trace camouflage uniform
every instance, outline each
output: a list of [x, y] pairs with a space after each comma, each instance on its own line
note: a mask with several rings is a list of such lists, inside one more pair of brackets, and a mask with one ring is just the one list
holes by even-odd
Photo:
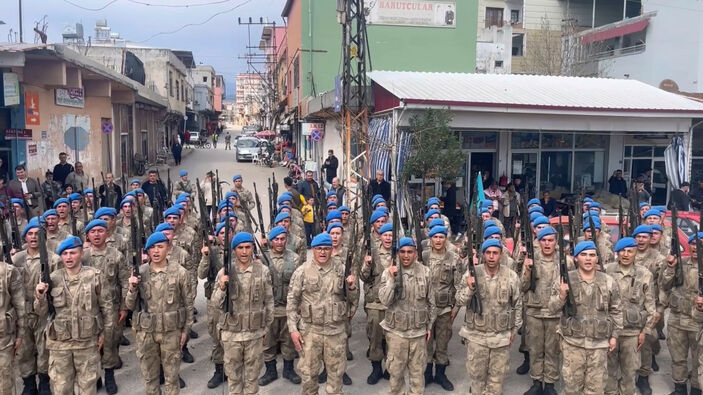
[[287, 323], [286, 306], [290, 282], [293, 274], [299, 266], [299, 256], [290, 250], [284, 250], [283, 254], [279, 254], [270, 249], [267, 253], [271, 265], [270, 270], [272, 281], [274, 306], [272, 324], [268, 327], [268, 331], [264, 343], [264, 361], [267, 362], [276, 360], [277, 348], [279, 342], [282, 356], [284, 361], [293, 361], [295, 357], [295, 350], [288, 329]]
[[[72, 235], [73, 231], [70, 218], [68, 218], [66, 222], [59, 222], [58, 226], [58, 230], [63, 232], [67, 235]], [[84, 225], [82, 221], [76, 218], [76, 229], [78, 233], [78, 237], [79, 236], [83, 233]]]
[[[616, 260], [615, 255], [613, 251], [613, 245], [609, 235], [605, 233], [601, 232], [597, 238], [597, 243], [598, 253], [603, 263], [604, 261], [606, 265]], [[576, 244], [586, 240], [585, 236], [581, 236], [577, 238]], [[603, 229], [608, 228], [604, 226]]]
[[286, 308], [289, 332], [300, 332], [303, 343], [303, 349], [298, 367], [302, 377], [302, 393], [306, 395], [318, 393], [319, 386], [317, 376], [323, 361], [329, 377], [325, 388], [328, 395], [342, 394], [342, 376], [346, 369], [345, 345], [346, 341], [345, 324], [349, 316], [348, 302], [356, 300], [358, 302], [359, 293], [358, 288], [350, 289], [345, 280], [345, 268], [341, 263], [331, 259], [326, 265], [319, 265], [311, 259], [297, 269], [291, 278]]
[[519, 281], [517, 274], [508, 268], [500, 266], [493, 277], [486, 272], [484, 264], [475, 267], [476, 273], [476, 280], [483, 307], [483, 315], [478, 315], [468, 306], [475, 292], [467, 285], [468, 269], [462, 276], [456, 296], [456, 306], [467, 306], [463, 327], [458, 334], [466, 339], [467, 353], [466, 369], [471, 379], [471, 394], [501, 394], [504, 380], [509, 364], [509, 348], [513, 337], [522, 324], [522, 298]]
[[[214, 277], [212, 281], [206, 280], [204, 287], [207, 301], [207, 324], [208, 332], [213, 342], [211, 357], [212, 362], [216, 365], [220, 365], [224, 363], [224, 352], [220, 338], [219, 330], [217, 328], [221, 313], [221, 308], [215, 304], [211, 297], [213, 290], [217, 285]], [[221, 245], [211, 247], [211, 253], [215, 254], [215, 266], [212, 271], [216, 275], [223, 266], [224, 256], [224, 251]], [[201, 279], [207, 279], [210, 273], [210, 259], [208, 255], [202, 255], [198, 268], [198, 277]]]
[[305, 261], [307, 257], [307, 247], [306, 240], [303, 236], [302, 238], [291, 233], [288, 233], [286, 244], [286, 249], [293, 252], [297, 255], [299, 260], [296, 266], [301, 266]]
[[384, 332], [380, 325], [385, 316], [386, 306], [382, 304], [379, 298], [379, 289], [381, 285], [381, 280], [383, 272], [391, 265], [391, 251], [386, 249], [381, 247], [372, 251], [372, 261], [370, 265], [362, 264], [359, 276], [364, 284], [364, 298], [366, 317], [366, 333], [369, 340], [369, 355], [368, 357], [370, 361], [383, 361], [385, 354], [385, 344]]
[[[650, 247], [644, 252], [638, 250], [635, 259], [635, 264], [640, 265], [650, 270], [652, 277], [656, 311], [662, 315], [657, 327], [664, 324], [664, 312], [666, 305], [666, 298], [664, 294], [660, 292], [660, 284], [659, 279], [665, 265], [665, 256], [661, 255], [657, 250]], [[652, 365], [652, 360], [653, 356], [658, 355], [661, 349], [659, 337], [656, 332], [646, 333], [646, 339], [640, 351], [641, 361], [640, 368], [636, 371], [639, 376], [647, 377], [653, 374]]]
[[248, 190], [243, 187], [239, 189], [233, 186], [232, 190], [238, 194], [238, 198], [243, 208], [250, 210], [255, 209], [255, 200], [252, 193]]
[[[462, 276], [461, 263], [456, 253], [449, 252], [446, 247], [443, 251], [437, 253], [434, 249], [423, 251], [423, 263], [430, 268], [430, 280], [432, 284], [434, 303], [436, 307], [436, 319], [431, 327], [431, 337], [427, 344], [427, 364], [434, 364], [445, 366], [449, 365], [448, 344], [452, 334], [451, 312], [458, 313], [459, 308], [455, 303], [456, 287]], [[446, 241], [445, 246], [452, 244]]]
[[186, 269], [189, 275], [188, 277], [192, 290], [193, 299], [196, 296], [198, 267], [193, 259], [191, 254], [179, 245], [175, 243], [175, 238], [174, 243], [171, 248], [167, 257], [168, 261], [172, 263], [177, 263]]
[[60, 243], [67, 238], [71, 234], [58, 230], [54, 232], [49, 232], [47, 229], [46, 236], [47, 251], [56, 251]]
[[696, 372], [699, 368], [698, 349], [698, 339], [701, 328], [694, 315], [695, 301], [698, 291], [698, 270], [697, 265], [688, 257], [681, 260], [684, 277], [683, 285], [678, 287], [674, 285], [675, 269], [666, 264], [660, 275], [660, 289], [668, 295], [668, 305], [670, 309], [667, 321], [668, 334], [667, 343], [672, 362], [672, 378], [675, 384], [686, 384], [689, 377], [688, 361], [690, 352], [693, 358], [691, 362], [693, 375], [691, 375], [691, 389], [701, 389]]
[[619, 334], [616, 347], [608, 356], [608, 378], [605, 393], [614, 395], [619, 394], [636, 394], [635, 375], [641, 361], [637, 350], [639, 333], [654, 333], [654, 315], [656, 311], [653, 280], [651, 272], [644, 267], [634, 264], [626, 266], [616, 263], [611, 263], [606, 266], [606, 271], [619, 286], [623, 319], [623, 328]]
[[[623, 327], [623, 321], [619, 288], [614, 279], [600, 270], [595, 273], [595, 277], [590, 281], [583, 280], [576, 269], [568, 273], [571, 288], [567, 291], [573, 293], [576, 310], [575, 317], [562, 316], [557, 330], [561, 337], [561, 348], [563, 357], [562, 374], [565, 395], [587, 394], [600, 394], [604, 392], [605, 382], [607, 375], [607, 352], [610, 338], [617, 338]], [[549, 303], [549, 308], [552, 313], [558, 313], [566, 303], [559, 298], [560, 283], [555, 281]]]
[[[191, 283], [186, 269], [176, 264], [167, 264], [164, 270], [154, 271], [149, 263], [140, 266], [141, 281], [136, 292], [127, 292], [125, 303], [127, 308], [133, 311], [132, 327], [137, 344], [136, 353], [140, 363], [140, 369], [145, 382], [145, 394], [160, 394], [159, 379], [160, 366], [163, 367], [166, 394], [179, 394], [179, 383], [178, 376], [181, 360], [180, 338], [182, 334], [187, 335], [193, 324], [193, 299]], [[137, 310], [137, 296], [141, 297], [141, 306]]]
[[[100, 358], [97, 346], [99, 338], [110, 332], [114, 324], [113, 317], [110, 312], [113, 310], [111, 290], [98, 269], [83, 266], [77, 275], [69, 275], [64, 268], [50, 274], [50, 291], [56, 315], [48, 320], [46, 331], [46, 340], [49, 353], [49, 372], [52, 394], [72, 394], [77, 384], [79, 394], [95, 394]], [[46, 316], [48, 311], [47, 297], [34, 300], [34, 310], [41, 316]]]
[[114, 323], [113, 327], [104, 331], [104, 339], [102, 361], [103, 368], [108, 369], [112, 369], [119, 364], [119, 348], [122, 331], [118, 323], [118, 310], [126, 310], [123, 295], [126, 295], [128, 284], [128, 280], [131, 273], [130, 269], [123, 255], [117, 250], [112, 247], [107, 247], [100, 251], [92, 247], [86, 249], [83, 258], [83, 264], [98, 269], [103, 278], [103, 282], [108, 289], [106, 291], [110, 296], [112, 304], [112, 309], [105, 313], [111, 315]]
[[402, 277], [402, 290], [400, 294], [396, 294], [396, 279], [384, 269], [381, 278], [381, 285], [378, 291], [379, 299], [386, 308], [385, 316], [380, 325], [385, 331], [388, 344], [387, 366], [390, 374], [390, 394], [406, 394], [404, 376], [407, 368], [409, 379], [408, 394], [423, 394], [425, 386], [423, 372], [428, 358], [426, 340], [427, 333], [433, 327], [437, 314], [435, 303], [435, 292], [430, 268], [414, 261], [411, 267], [403, 267], [396, 275]]
[[14, 352], [16, 338], [23, 339], [26, 331], [25, 308], [25, 290], [21, 271], [17, 268], [4, 262], [0, 262], [0, 318], [0, 364], [0, 395], [13, 395], [15, 382], [14, 365], [15, 356]]

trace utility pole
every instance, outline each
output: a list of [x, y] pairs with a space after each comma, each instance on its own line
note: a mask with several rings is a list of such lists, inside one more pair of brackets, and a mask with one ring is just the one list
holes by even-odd
[[[262, 126], [266, 129], [273, 129], [274, 119], [274, 110], [277, 105], [277, 99], [278, 95], [276, 83], [276, 65], [278, 54], [278, 50], [276, 40], [276, 21], [269, 22], [267, 18], [260, 17], [257, 21], [249, 17], [247, 21], [242, 21], [242, 18], [238, 18], [238, 25], [247, 25], [248, 35], [247, 50], [245, 55], [238, 57], [247, 60], [247, 74], [258, 74], [261, 82], [260, 86], [265, 92], [263, 96], [254, 98], [250, 102], [257, 101], [261, 107], [258, 115], [261, 120]], [[271, 30], [270, 44], [264, 47], [260, 46], [252, 46], [251, 41], [251, 25], [259, 25]], [[264, 52], [263, 54], [252, 52], [253, 48]], [[263, 73], [255, 65], [258, 64], [263, 65]], [[250, 86], [254, 86], [253, 79], [248, 78]]]
[[19, 0], [19, 39], [20, 43], [23, 43], [23, 26], [22, 7], [22, 0]]

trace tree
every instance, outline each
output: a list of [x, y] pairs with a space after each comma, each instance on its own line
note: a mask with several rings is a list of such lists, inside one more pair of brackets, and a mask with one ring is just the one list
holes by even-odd
[[424, 180], [428, 178], [442, 179], [444, 181], [454, 181], [465, 162], [465, 157], [461, 150], [461, 145], [458, 137], [450, 127], [451, 115], [449, 110], [438, 110], [428, 109], [422, 114], [413, 116], [410, 120], [410, 132], [412, 136], [409, 153], [400, 175], [403, 183], [407, 182], [413, 175]]

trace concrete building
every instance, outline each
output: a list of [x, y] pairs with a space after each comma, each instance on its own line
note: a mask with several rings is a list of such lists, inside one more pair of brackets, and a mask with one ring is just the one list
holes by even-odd
[[197, 65], [191, 72], [194, 83], [194, 95], [193, 108], [198, 126], [198, 131], [206, 130], [210, 133], [217, 129], [217, 115], [214, 110], [215, 94], [215, 84], [216, 76], [214, 68], [208, 65]]
[[223, 106], [223, 102], [225, 99], [225, 95], [226, 89], [225, 80], [223, 75], [216, 75], [215, 78], [213, 97], [213, 108], [214, 112], [218, 113], [222, 113], [224, 108]]
[[256, 73], [241, 73], [236, 76], [235, 98], [235, 102], [237, 113], [237, 124], [241, 126], [251, 125], [260, 126], [263, 120], [261, 112], [262, 104], [265, 100], [266, 92], [263, 85], [262, 76]]

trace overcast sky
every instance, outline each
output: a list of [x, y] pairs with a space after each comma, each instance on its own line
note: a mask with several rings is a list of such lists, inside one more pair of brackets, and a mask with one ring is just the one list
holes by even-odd
[[[245, 53], [248, 38], [247, 25], [238, 25], [237, 18], [241, 17], [243, 22], [250, 17], [258, 21], [259, 17], [266, 17], [280, 25], [284, 24], [280, 16], [285, 0], [22, 0], [24, 42], [34, 42], [35, 36], [32, 28], [46, 15], [48, 43], [62, 42], [62, 33], [65, 28], [79, 22], [83, 23], [85, 40], [94, 35], [95, 22], [99, 19], [107, 19], [108, 25], [123, 38], [136, 42], [146, 40], [141, 45], [193, 51], [196, 63], [212, 65], [218, 74], [223, 74], [226, 80], [228, 97], [232, 95], [236, 73], [247, 72], [246, 61], [237, 58]], [[9, 30], [19, 31], [18, 0], [0, 0], [0, 19], [6, 23], [0, 26], [0, 42], [8, 41]], [[262, 26], [251, 26], [251, 45], [258, 45]], [[158, 33], [176, 30], [187, 24], [200, 24], [212, 16], [211, 20], [201, 25], [185, 27], [178, 32], [153, 36]], [[147, 6], [139, 3], [169, 6]], [[188, 5], [190, 7], [174, 7]]]

